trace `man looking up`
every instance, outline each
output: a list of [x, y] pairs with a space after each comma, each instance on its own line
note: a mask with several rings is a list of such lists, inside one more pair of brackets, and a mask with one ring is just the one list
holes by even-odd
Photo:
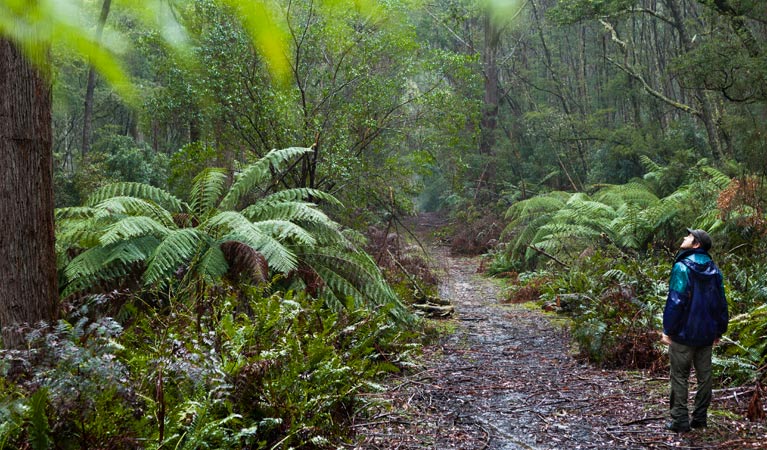
[[[729, 319], [721, 272], [708, 253], [713, 241], [705, 230], [688, 228], [672, 269], [668, 294], [663, 316], [663, 327], [662, 342], [669, 344], [670, 370], [670, 399], [671, 419], [665, 429], [684, 433], [692, 428], [703, 428], [707, 426], [707, 411], [712, 395], [712, 348], [726, 330]], [[688, 383], [691, 367], [695, 369], [698, 384], [691, 421], [688, 415]]]

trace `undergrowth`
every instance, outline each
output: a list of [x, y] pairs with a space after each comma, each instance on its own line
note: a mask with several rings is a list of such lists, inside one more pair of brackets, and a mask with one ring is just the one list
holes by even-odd
[[163, 309], [151, 308], [137, 296], [123, 308], [124, 325], [109, 317], [92, 318], [84, 305], [68, 318], [52, 325], [43, 324], [29, 336], [27, 351], [3, 351], [0, 384], [0, 449], [25, 448], [195, 449], [200, 448], [334, 448], [347, 437], [349, 417], [368, 406], [362, 393], [380, 390], [380, 375], [407, 368], [410, 355], [417, 350], [413, 331], [392, 322], [385, 310], [371, 311], [350, 305], [336, 312], [307, 296], [290, 291], [272, 292], [264, 286], [241, 293], [209, 292], [205, 310], [176, 298]]

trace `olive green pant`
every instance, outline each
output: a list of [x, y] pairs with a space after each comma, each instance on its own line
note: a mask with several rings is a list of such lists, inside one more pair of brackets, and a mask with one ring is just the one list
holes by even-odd
[[699, 424], [706, 424], [707, 416], [707, 410], [712, 398], [712, 346], [692, 347], [673, 342], [669, 347], [670, 365], [671, 363], [670, 375], [671, 391], [670, 398], [671, 418], [674, 426], [685, 427], [689, 425], [688, 406], [688, 383], [691, 367], [694, 367], [698, 384], [692, 416], [692, 421]]

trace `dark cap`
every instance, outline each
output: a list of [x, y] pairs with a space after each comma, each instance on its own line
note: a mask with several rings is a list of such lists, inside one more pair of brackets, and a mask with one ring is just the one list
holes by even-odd
[[701, 229], [696, 229], [686, 228], [686, 231], [690, 234], [692, 234], [695, 239], [706, 252], [711, 248], [712, 244], [712, 240], [708, 233]]

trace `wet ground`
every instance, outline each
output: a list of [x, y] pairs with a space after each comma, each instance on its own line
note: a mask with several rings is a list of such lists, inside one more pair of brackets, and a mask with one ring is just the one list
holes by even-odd
[[477, 274], [479, 259], [449, 256], [446, 248], [434, 247], [432, 257], [443, 270], [441, 295], [455, 304], [456, 315], [443, 326], [455, 329], [438, 342], [425, 348], [421, 366], [408, 374], [389, 380], [387, 392], [370, 397], [378, 405], [352, 424], [358, 439], [353, 449], [469, 449], [473, 450], [560, 449], [650, 449], [661, 448], [712, 449], [767, 448], [767, 427], [763, 424], [752, 424], [737, 416], [748, 404], [747, 388], [715, 391], [709, 428], [682, 434], [665, 431], [668, 379], [639, 372], [606, 371], [581, 363], [574, 357], [566, 327], [555, 316], [543, 312], [534, 305], [501, 304], [501, 285]]

